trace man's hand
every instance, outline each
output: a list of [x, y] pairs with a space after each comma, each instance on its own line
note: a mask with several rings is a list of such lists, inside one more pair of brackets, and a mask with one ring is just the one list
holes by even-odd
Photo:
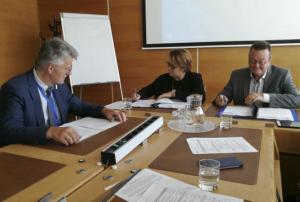
[[157, 97], [157, 99], [166, 98], [170, 98], [175, 97], [175, 94], [176, 90], [174, 89], [168, 92], [164, 93]]
[[59, 142], [67, 146], [73, 144], [75, 144], [79, 142], [80, 138], [79, 134], [72, 128], [70, 127], [51, 127], [47, 130], [46, 137], [48, 139], [52, 139], [57, 142]]
[[121, 122], [123, 122], [127, 120], [126, 116], [124, 112], [119, 110], [115, 110], [109, 109], [104, 107], [102, 110], [102, 112], [108, 120], [112, 121], [116, 119], [117, 120]]
[[253, 94], [249, 94], [245, 99], [245, 104], [250, 106], [254, 104], [254, 102], [258, 101], [262, 102], [264, 97], [263, 98], [263, 94], [259, 93], [251, 93]]
[[225, 95], [221, 94], [220, 95], [219, 94], [215, 100], [216, 105], [221, 107], [227, 105], [228, 103], [228, 99]]

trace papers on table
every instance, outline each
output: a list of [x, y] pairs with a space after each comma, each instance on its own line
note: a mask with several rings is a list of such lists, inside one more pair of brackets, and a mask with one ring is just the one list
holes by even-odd
[[226, 107], [222, 113], [223, 114], [235, 116], [244, 117], [253, 117], [258, 119], [262, 119], [281, 120], [287, 120], [294, 121], [294, 118], [291, 109], [277, 108], [257, 108], [257, 111], [255, 115], [255, 109], [254, 111], [253, 107], [245, 106], [226, 106]]
[[147, 99], [145, 100], [141, 99], [136, 101], [131, 105], [134, 107], [151, 107], [151, 105], [155, 103], [155, 100], [153, 99]]
[[[167, 98], [163, 98], [158, 100], [152, 99], [143, 99], [136, 101], [132, 103], [132, 107], [143, 107], [148, 108], [153, 107], [153, 105], [154, 103], [156, 107], [161, 108], [173, 108], [171, 109], [185, 108], [185, 107], [187, 103], [177, 100], [172, 100]], [[105, 107], [112, 109], [117, 109], [121, 110], [124, 109], [124, 104], [122, 101], [118, 101], [107, 105]]]
[[135, 101], [132, 105], [132, 107], [153, 107], [153, 103], [154, 104], [159, 108], [184, 108], [187, 103], [185, 102], [180, 101], [176, 100], [172, 100], [167, 98], [164, 98], [156, 100], [154, 99], [149, 99], [143, 100], [143, 99]]
[[257, 118], [260, 119], [264, 119], [281, 120], [287, 120], [294, 121], [294, 119], [292, 113], [290, 109], [278, 108], [258, 108], [257, 114]]
[[220, 202], [242, 202], [243, 200], [236, 198], [218, 194], [202, 191], [196, 187], [175, 179], [161, 174], [148, 169], [144, 169], [135, 176], [123, 187], [116, 193], [117, 196], [127, 201], [134, 202], [138, 201], [153, 202], [151, 201], [160, 202], [188, 201], [191, 202], [195, 201]]
[[123, 101], [118, 101], [111, 103], [105, 106], [107, 108], [112, 109], [116, 109], [120, 110], [124, 109], [124, 105]]
[[78, 132], [79, 135], [81, 136], [80, 141], [82, 141], [105, 130], [110, 128], [119, 124], [121, 122], [111, 122], [105, 119], [102, 119], [87, 117], [80, 119], [72, 122], [66, 123], [60, 126], [61, 127], [71, 127]]
[[224, 138], [187, 138], [187, 142], [193, 154], [202, 154], [221, 153], [240, 153], [253, 152], [257, 152], [257, 150], [242, 137], [226, 137]]
[[253, 108], [248, 106], [226, 106], [225, 111], [224, 109], [223, 114], [235, 116], [246, 117], [253, 117]]

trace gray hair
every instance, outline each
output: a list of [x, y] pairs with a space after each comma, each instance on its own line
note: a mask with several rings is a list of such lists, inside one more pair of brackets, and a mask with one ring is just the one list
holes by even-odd
[[78, 55], [78, 53], [76, 49], [71, 45], [67, 42], [58, 37], [54, 37], [54, 38], [49, 39], [44, 42], [43, 43], [39, 51], [34, 64], [34, 68], [37, 70], [42, 69], [46, 65], [50, 63], [52, 64], [59, 65], [63, 64], [64, 60], [66, 57], [70, 57], [74, 59], [77, 59]]

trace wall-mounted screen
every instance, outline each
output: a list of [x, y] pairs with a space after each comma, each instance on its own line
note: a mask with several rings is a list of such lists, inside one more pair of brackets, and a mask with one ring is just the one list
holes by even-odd
[[205, 46], [239, 46], [248, 45], [257, 40], [266, 40], [274, 44], [282, 44], [289, 45], [300, 44], [300, 28], [299, 24], [300, 14], [299, 10], [300, 4], [300, 0], [142, 0], [143, 12], [143, 48], [173, 47], [182, 46], [186, 47], [195, 46]]

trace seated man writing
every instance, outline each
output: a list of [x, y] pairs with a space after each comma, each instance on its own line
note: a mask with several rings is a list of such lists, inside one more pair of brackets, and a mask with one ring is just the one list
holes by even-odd
[[265, 41], [256, 41], [251, 47], [249, 53], [249, 67], [244, 68], [233, 71], [229, 80], [223, 91], [219, 93], [213, 102], [218, 106], [222, 106], [226, 105], [233, 100], [235, 105], [250, 105], [269, 107], [294, 108], [300, 108], [300, 96], [289, 71], [285, 69], [271, 65], [271, 47], [269, 43]]
[[38, 53], [33, 69], [27, 72], [9, 80], [1, 87], [0, 106], [0, 145], [5, 145], [14, 143], [43, 144], [52, 139], [67, 146], [78, 142], [80, 137], [76, 131], [69, 127], [56, 127], [67, 122], [68, 114], [71, 113], [83, 117], [87, 116], [96, 117], [105, 117], [110, 120], [116, 119], [122, 122], [127, 120], [125, 115], [122, 111], [108, 109], [99, 105], [95, 106], [82, 101], [77, 96], [73, 95], [68, 87], [64, 82], [66, 77], [71, 74], [73, 59], [77, 59], [78, 55], [77, 51], [71, 45], [59, 38], [52, 38], [44, 42]]

